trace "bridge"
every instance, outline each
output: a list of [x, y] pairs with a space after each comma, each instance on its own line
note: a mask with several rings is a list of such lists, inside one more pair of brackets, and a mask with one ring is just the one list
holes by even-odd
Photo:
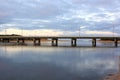
[[113, 40], [115, 47], [118, 47], [118, 40], [120, 40], [120, 37], [91, 37], [83, 36], [79, 37], [71, 36], [0, 36], [0, 42], [8, 42], [8, 43], [13, 40], [17, 42], [16, 43], [20, 44], [19, 43], [25, 44], [25, 42], [29, 40], [33, 41], [33, 44], [36, 45], [41, 45], [41, 39], [50, 39], [51, 41], [51, 46], [58, 46], [59, 42], [59, 39], [70, 39], [71, 41], [71, 45], [72, 47], [76, 47], [77, 45], [77, 40], [80, 39], [91, 39], [92, 46], [95, 47], [96, 47], [97, 40], [96, 42], [97, 39], [102, 39]]

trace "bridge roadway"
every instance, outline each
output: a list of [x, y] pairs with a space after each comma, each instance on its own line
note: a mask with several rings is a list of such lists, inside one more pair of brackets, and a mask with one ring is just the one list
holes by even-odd
[[22, 43], [23, 44], [26, 42], [24, 41], [31, 40], [32, 40], [34, 45], [41, 45], [41, 39], [51, 39], [51, 42], [52, 46], [58, 46], [58, 42], [60, 42], [57, 40], [62, 39], [71, 39], [71, 46], [75, 47], [76, 45], [77, 47], [77, 39], [91, 39], [92, 41], [92, 46], [95, 47], [96, 47], [96, 40], [99, 39], [108, 39], [109, 41], [109, 39], [114, 41], [115, 47], [118, 47], [118, 40], [120, 40], [120, 37], [97, 37], [83, 36], [80, 37], [76, 36], [0, 36], [0, 41], [3, 42], [11, 42], [9, 41], [14, 40], [18, 43]]

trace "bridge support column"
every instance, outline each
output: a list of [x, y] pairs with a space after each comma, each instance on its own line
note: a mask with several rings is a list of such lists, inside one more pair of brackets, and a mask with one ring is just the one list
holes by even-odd
[[116, 38], [114, 39], [115, 47], [118, 47], [118, 39]]
[[77, 45], [77, 39], [76, 38], [72, 38], [71, 41], [71, 46], [74, 47]]
[[92, 46], [95, 47], [96, 47], [96, 38], [93, 38], [92, 41]]
[[0, 40], [2, 40], [2, 42], [6, 42], [9, 43], [10, 41], [10, 39], [8, 38], [4, 38]]
[[33, 41], [34, 45], [41, 45], [41, 39], [39, 38], [34, 38]]
[[58, 38], [52, 38], [52, 46], [58, 46]]
[[0, 42], [2, 42], [2, 39], [0, 37]]
[[25, 39], [21, 38], [18, 38], [17, 41], [18, 44], [25, 44]]

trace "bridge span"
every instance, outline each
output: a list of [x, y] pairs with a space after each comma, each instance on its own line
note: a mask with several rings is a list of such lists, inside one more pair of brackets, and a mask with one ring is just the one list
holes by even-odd
[[92, 40], [91, 43], [92, 41], [92, 46], [95, 47], [96, 47], [96, 45], [97, 41], [95, 40], [99, 39], [103, 39], [112, 40], [114, 43], [115, 47], [118, 47], [118, 40], [120, 40], [120, 37], [93, 37], [83, 36], [79, 37], [75, 36], [77, 37], [73, 36], [0, 36], [0, 42], [5, 42], [3, 43], [8, 42], [8, 43], [13, 40], [17, 42], [16, 43], [20, 44], [19, 43], [25, 44], [25, 42], [29, 40], [33, 41], [33, 44], [36, 45], [41, 45], [41, 39], [51, 39], [51, 46], [58, 46], [59, 40], [60, 39], [71, 39], [71, 45], [72, 47], [76, 47], [77, 45], [77, 40], [80, 39], [91, 39]]

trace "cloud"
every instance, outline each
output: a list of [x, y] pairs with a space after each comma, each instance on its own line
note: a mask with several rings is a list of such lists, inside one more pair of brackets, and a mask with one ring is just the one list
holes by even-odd
[[6, 29], [5, 31], [5, 29], [0, 32], [0, 34], [16, 34], [26, 36], [80, 36], [78, 35], [85, 36], [113, 36], [114, 33], [115, 36], [119, 36], [119, 33], [107, 31], [99, 31], [95, 30], [97, 31], [93, 30], [95, 31], [85, 30], [80, 30], [79, 32], [79, 30], [72, 32], [74, 31], [65, 31], [61, 30], [49, 29], [41, 29], [27, 30], [18, 29], [16, 28], [17, 29], [13, 28], [10, 28]]
[[64, 34], [62, 33], [64, 32], [55, 30], [43, 29], [30, 30], [26, 30], [16, 29], [10, 28], [5, 30], [4, 30], [0, 32], [0, 34], [17, 34], [27, 36], [58, 36]]
[[[1, 0], [0, 7], [0, 22], [1, 30], [7, 28], [5, 29], [14, 28], [26, 30], [34, 30], [38, 29], [39, 30], [44, 29], [53, 30], [63, 31], [73, 32], [77, 32], [80, 26], [86, 26], [83, 31], [89, 31], [112, 32], [113, 28], [113, 23], [116, 28], [115, 32], [118, 33], [119, 33], [120, 29], [119, 28], [119, 24], [120, 16], [119, 18], [120, 12], [120, 4], [119, 6], [120, 1], [118, 0], [99, 0], [101, 1], [95, 0], [68, 0], [55, 0], [51, 1], [47, 0], [42, 0], [44, 1], [38, 0]], [[69, 36], [69, 33], [68, 34]], [[77, 33], [76, 34], [77, 36]]]
[[106, 35], [109, 36], [107, 35], [112, 36], [114, 35], [112, 34], [117, 35], [119, 34], [108, 31], [86, 31], [85, 34], [89, 34], [90, 36], [90, 34], [95, 36], [96, 35]]

